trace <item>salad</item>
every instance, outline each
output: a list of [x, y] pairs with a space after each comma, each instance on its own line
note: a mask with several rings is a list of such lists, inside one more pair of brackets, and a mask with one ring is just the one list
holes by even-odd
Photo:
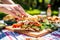
[[39, 15], [35, 15], [33, 16], [27, 17], [25, 20], [19, 21], [11, 26], [13, 27], [11, 28], [20, 28], [20, 30], [23, 30], [36, 32], [42, 31], [42, 30], [46, 29], [50, 28], [48, 29], [56, 30], [58, 28], [56, 27], [55, 26], [53, 23], [49, 22], [49, 21], [46, 17], [42, 17]]

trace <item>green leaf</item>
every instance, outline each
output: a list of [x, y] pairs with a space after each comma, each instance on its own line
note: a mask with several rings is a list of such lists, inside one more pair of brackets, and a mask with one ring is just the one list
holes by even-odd
[[41, 26], [41, 30], [45, 29], [45, 26]]
[[4, 18], [2, 17], [6, 17], [4, 16], [8, 15], [2, 12], [0, 12], [0, 20]]

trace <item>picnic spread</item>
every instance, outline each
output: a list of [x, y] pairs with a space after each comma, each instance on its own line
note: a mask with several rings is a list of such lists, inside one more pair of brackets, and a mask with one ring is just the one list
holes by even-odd
[[[44, 15], [33, 15], [33, 16], [26, 13], [22, 7], [18, 4], [2, 4], [4, 5], [0, 4], [0, 40], [60, 40], [60, 17], [56, 16], [51, 16], [51, 14]], [[50, 4], [49, 7], [50, 9]], [[49, 12], [51, 13], [51, 11]]]

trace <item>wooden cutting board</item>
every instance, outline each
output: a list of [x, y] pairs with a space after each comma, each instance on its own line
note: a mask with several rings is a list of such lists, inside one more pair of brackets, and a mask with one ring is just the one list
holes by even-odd
[[50, 29], [45, 29], [39, 32], [34, 32], [22, 30], [18, 29], [20, 28], [15, 29], [17, 28], [13, 28], [10, 26], [11, 27], [6, 27], [7, 30], [19, 33], [19, 34], [23, 34], [29, 36], [37, 38], [37, 37], [41, 37], [47, 34], [52, 32], [52, 30]]

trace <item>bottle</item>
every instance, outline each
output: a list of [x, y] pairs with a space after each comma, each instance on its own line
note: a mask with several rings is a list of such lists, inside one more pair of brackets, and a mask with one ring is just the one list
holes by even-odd
[[48, 4], [47, 15], [47, 16], [51, 16], [51, 6], [52, 5]]
[[60, 7], [59, 8], [58, 7], [59, 11], [58, 17], [60, 17]]

